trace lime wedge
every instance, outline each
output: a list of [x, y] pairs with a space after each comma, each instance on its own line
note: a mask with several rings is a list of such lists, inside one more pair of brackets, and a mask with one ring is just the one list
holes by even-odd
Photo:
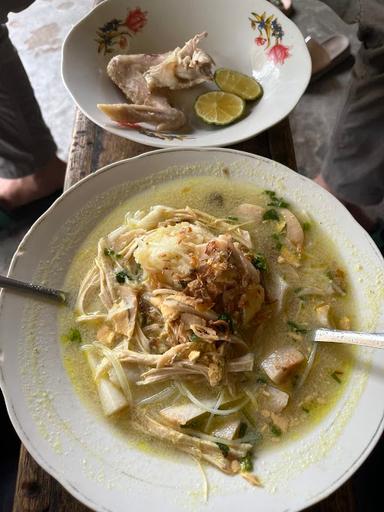
[[245, 103], [238, 95], [220, 91], [213, 91], [200, 95], [197, 99], [194, 106], [195, 112], [199, 118], [206, 122], [206, 123], [218, 125], [227, 125], [235, 121], [244, 113]]
[[246, 100], [256, 100], [261, 98], [263, 94], [263, 90], [258, 81], [251, 77], [230, 69], [220, 68], [215, 72], [214, 79], [218, 87], [223, 91], [235, 94]]

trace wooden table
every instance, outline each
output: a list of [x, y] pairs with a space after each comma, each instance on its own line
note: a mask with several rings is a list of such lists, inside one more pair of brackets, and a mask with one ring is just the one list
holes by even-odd
[[[80, 179], [88, 175], [104, 165], [151, 150], [151, 148], [131, 142], [109, 133], [96, 126], [81, 113], [77, 112], [74, 129], [72, 145], [70, 151], [65, 187], [69, 187]], [[18, 473], [13, 512], [84, 512], [88, 510], [64, 490], [62, 486], [42, 469], [22, 446], [20, 454]], [[295, 156], [288, 117], [277, 125], [253, 139], [235, 146], [235, 148], [258, 154], [275, 160], [296, 170]], [[322, 503], [310, 508], [307, 512], [352, 512], [356, 510], [355, 499], [351, 482], [347, 483]]]

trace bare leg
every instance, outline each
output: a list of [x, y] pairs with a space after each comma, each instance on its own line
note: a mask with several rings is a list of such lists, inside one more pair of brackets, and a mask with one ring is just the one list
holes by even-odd
[[32, 174], [21, 178], [10, 179], [0, 178], [0, 202], [6, 209], [11, 210], [47, 196], [59, 190], [63, 186], [66, 168], [66, 164], [54, 156], [44, 167]]
[[16, 51], [8, 37], [8, 31], [4, 25], [0, 25], [0, 178], [0, 205], [10, 210], [52, 194], [64, 186], [65, 164], [55, 156], [57, 148], [49, 130], [43, 119], [28, 78]]

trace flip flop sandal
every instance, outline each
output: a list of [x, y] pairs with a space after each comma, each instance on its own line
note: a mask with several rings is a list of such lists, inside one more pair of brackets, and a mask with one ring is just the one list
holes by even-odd
[[293, 11], [293, 5], [292, 0], [269, 0], [270, 3], [279, 9], [288, 17], [292, 15]]
[[322, 43], [320, 44], [310, 36], [304, 38], [311, 56], [312, 64], [312, 74], [311, 83], [317, 80], [326, 73], [347, 59], [350, 55], [350, 42], [348, 38], [340, 33], [331, 37]]

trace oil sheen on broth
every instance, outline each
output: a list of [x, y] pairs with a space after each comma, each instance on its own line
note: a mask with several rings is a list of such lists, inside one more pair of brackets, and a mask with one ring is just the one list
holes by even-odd
[[[253, 384], [248, 388], [249, 401], [242, 414], [245, 421], [257, 437], [258, 446], [266, 447], [299, 435], [303, 430], [314, 424], [330, 410], [340, 396], [348, 379], [353, 359], [353, 351], [349, 348], [327, 344], [319, 346], [310, 372], [302, 386], [301, 382], [305, 367], [305, 361], [291, 372], [288, 378], [276, 386], [261, 367], [261, 363], [273, 352], [288, 345], [297, 349], [308, 359], [312, 345], [306, 338], [306, 331], [312, 327], [326, 325], [346, 329], [353, 328], [356, 323], [348, 279], [343, 272], [343, 264], [333, 246], [310, 215], [301, 213], [289, 207], [297, 215], [305, 234], [305, 243], [300, 265], [296, 266], [281, 258], [281, 206], [285, 206], [276, 195], [261, 190], [248, 183], [232, 182], [225, 178], [209, 177], [194, 177], [189, 179], [179, 179], [137, 194], [118, 207], [96, 227], [83, 244], [68, 273], [65, 287], [76, 296], [81, 279], [90, 267], [96, 254], [97, 240], [122, 224], [127, 211], [145, 210], [159, 204], [177, 208], [191, 207], [234, 222], [239, 221], [234, 212], [242, 202], [258, 205], [278, 212], [278, 220], [272, 213], [270, 219], [263, 220], [254, 232], [250, 227], [251, 237], [258, 253], [265, 255], [269, 271], [261, 279], [268, 281], [269, 277], [277, 274], [284, 280], [271, 285], [284, 288], [280, 312], [269, 317], [267, 307], [265, 323], [255, 332], [251, 333], [255, 340], [254, 345], [255, 359]], [[73, 312], [63, 312], [60, 328], [64, 340], [62, 346], [64, 363], [75, 389], [88, 405], [97, 410], [98, 399], [90, 371], [76, 341], [69, 341], [66, 335], [76, 324]], [[270, 406], [275, 387], [289, 395], [288, 405], [282, 409]], [[82, 341], [93, 341], [96, 331], [80, 326]], [[126, 414], [122, 413], [112, 423], [124, 432], [127, 427]], [[154, 410], [159, 410], [165, 405], [160, 402], [152, 406]], [[153, 385], [147, 393], [152, 394], [157, 390]], [[143, 397], [141, 388], [136, 396]], [[242, 229], [248, 229], [245, 222]]]

